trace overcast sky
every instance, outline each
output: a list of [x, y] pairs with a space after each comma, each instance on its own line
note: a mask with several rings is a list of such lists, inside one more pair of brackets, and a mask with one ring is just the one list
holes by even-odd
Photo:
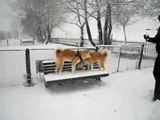
[[11, 29], [10, 25], [12, 20], [12, 10], [9, 4], [11, 1], [12, 0], [0, 0], [0, 30], [4, 30], [7, 31]]

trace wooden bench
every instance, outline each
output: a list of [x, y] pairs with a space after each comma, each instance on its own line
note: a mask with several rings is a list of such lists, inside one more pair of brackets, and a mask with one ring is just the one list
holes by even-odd
[[75, 73], [72, 73], [71, 70], [71, 62], [64, 62], [64, 64], [63, 68], [62, 73], [55, 73], [55, 70], [56, 66], [54, 61], [50, 60], [40, 60], [36, 61], [37, 74], [39, 72], [43, 73], [44, 77], [44, 82], [46, 87], [48, 87], [48, 85], [50, 82], [63, 80], [76, 79], [81, 79], [92, 78], [98, 80], [100, 80], [101, 77], [105, 77], [110, 75], [109, 74], [107, 71], [101, 71], [98, 69], [98, 65], [96, 64], [94, 64], [94, 68], [95, 69], [91, 70], [91, 67], [84, 66], [84, 68], [82, 69], [76, 69]]
[[34, 43], [35, 39], [21, 39], [20, 41], [20, 45], [24, 45], [25, 46], [30, 45], [34, 45]]

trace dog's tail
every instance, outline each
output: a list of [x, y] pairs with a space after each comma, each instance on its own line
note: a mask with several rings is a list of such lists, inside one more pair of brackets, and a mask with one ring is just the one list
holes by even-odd
[[56, 56], [60, 55], [63, 50], [61, 49], [56, 49], [55, 54], [56, 52]]
[[109, 50], [105, 48], [105, 49], [100, 50], [100, 53], [107, 57], [110, 55], [110, 51]]

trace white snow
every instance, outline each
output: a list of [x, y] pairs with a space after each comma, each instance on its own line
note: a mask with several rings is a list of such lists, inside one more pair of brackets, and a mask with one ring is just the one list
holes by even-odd
[[[135, 70], [135, 67], [139, 59], [133, 59], [121, 58], [119, 73], [116, 73], [118, 61], [118, 55], [111, 55], [108, 61], [108, 65], [107, 70], [111, 74], [107, 77], [103, 77], [101, 82], [91, 79], [87, 79], [60, 81], [56, 81], [52, 83], [49, 89], [46, 89], [43, 82], [43, 76], [39, 80], [35, 71], [35, 61], [41, 59], [54, 59], [54, 53], [53, 49], [58, 45], [50, 45], [44, 46], [45, 45], [41, 46], [12, 47], [2, 48], [0, 50], [9, 50], [14, 49], [23, 51], [1, 51], [0, 58], [0, 120], [160, 120], [160, 101], [152, 102], [153, 92], [155, 82], [153, 77], [152, 72], [153, 67], [151, 67], [139, 70]], [[26, 87], [22, 84], [25, 83], [24, 75], [26, 74], [25, 61], [25, 55], [24, 50], [26, 47], [32, 49], [30, 54], [31, 56], [31, 68], [32, 76], [34, 80], [38, 80], [37, 84], [31, 87]], [[154, 60], [144, 59], [146, 60], [142, 60], [142, 65], [149, 66], [153, 66]], [[42, 50], [34, 50], [37, 49], [44, 49]], [[65, 45], [60, 47], [66, 47]]]
[[99, 69], [93, 69], [95, 70], [81, 71], [75, 71], [74, 75], [71, 71], [69, 72], [58, 73], [60, 74], [53, 73], [45, 75], [44, 77], [46, 81], [47, 82], [52, 81], [63, 80], [76, 78], [85, 77], [91, 76], [102, 75], [108, 76], [109, 72], [108, 74], [108, 71], [104, 70], [104, 71], [97, 70]]
[[3, 120], [160, 120], [160, 101], [152, 102], [151, 100], [153, 92], [154, 84], [154, 80], [152, 74], [152, 67], [146, 69], [123, 72], [112, 74], [108, 77], [103, 78], [102, 82], [98, 82], [93, 80], [86, 80], [64, 81], [60, 83], [63, 85], [58, 85], [58, 82], [53, 83], [52, 87], [50, 89], [46, 89], [43, 83], [40, 83], [32, 87], [17, 86], [7, 87], [0, 87], [0, 119]]

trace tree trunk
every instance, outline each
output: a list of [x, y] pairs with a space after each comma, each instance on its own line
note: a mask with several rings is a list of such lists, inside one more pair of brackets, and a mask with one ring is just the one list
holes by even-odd
[[43, 44], [43, 36], [40, 31], [39, 29], [37, 32], [37, 34], [36, 32], [38, 42], [42, 42]]
[[107, 12], [105, 16], [104, 29], [104, 33], [103, 38], [104, 36], [103, 40], [104, 38], [104, 44], [107, 45], [107, 39], [108, 27], [108, 17]]
[[85, 16], [86, 29], [87, 29], [88, 38], [91, 44], [95, 47], [96, 45], [92, 38], [92, 37], [89, 25], [87, 15], [87, 5], [86, 4], [87, 0], [84, 0], [84, 4]]
[[84, 24], [83, 24], [80, 29], [81, 33], [81, 38], [80, 47], [83, 47], [84, 45]]
[[104, 43], [105, 45], [109, 45], [112, 44], [111, 38], [112, 26], [111, 12], [111, 8], [109, 3], [107, 6], [107, 9], [105, 17], [104, 30]]
[[113, 44], [112, 43], [111, 35], [112, 29], [112, 25], [111, 12], [111, 8], [109, 4], [109, 23], [108, 27], [109, 25], [108, 38], [107, 38], [109, 42], [109, 45]]
[[98, 9], [97, 12], [97, 22], [98, 34], [99, 44], [103, 44], [102, 33], [102, 26], [101, 21], [100, 12], [99, 5], [97, 0], [94, 1], [96, 1], [96, 5]]
[[[98, 34], [99, 36], [98, 35], [99, 41], [100, 46], [102, 43], [103, 45], [102, 34], [102, 27], [100, 18], [98, 18], [97, 21]], [[99, 15], [99, 17], [100, 17], [100, 16]]]
[[51, 36], [52, 28], [51, 30], [50, 25], [48, 25], [47, 28], [47, 34], [48, 32], [47, 38], [45, 44], [49, 44], [47, 43], [51, 40]]
[[37, 30], [33, 32], [36, 34], [38, 42], [42, 42], [43, 45], [43, 37], [42, 30], [40, 26], [38, 26]]
[[96, 45], [92, 38], [92, 36], [90, 30], [89, 24], [87, 18], [86, 20], [86, 26], [88, 37], [89, 40], [91, 44], [95, 47]]
[[127, 43], [127, 39], [126, 32], [126, 28], [124, 24], [123, 26], [123, 30], [125, 42], [125, 45]]
[[45, 42], [47, 38], [46, 31], [44, 31], [43, 36], [44, 34], [43, 40], [43, 44]]

